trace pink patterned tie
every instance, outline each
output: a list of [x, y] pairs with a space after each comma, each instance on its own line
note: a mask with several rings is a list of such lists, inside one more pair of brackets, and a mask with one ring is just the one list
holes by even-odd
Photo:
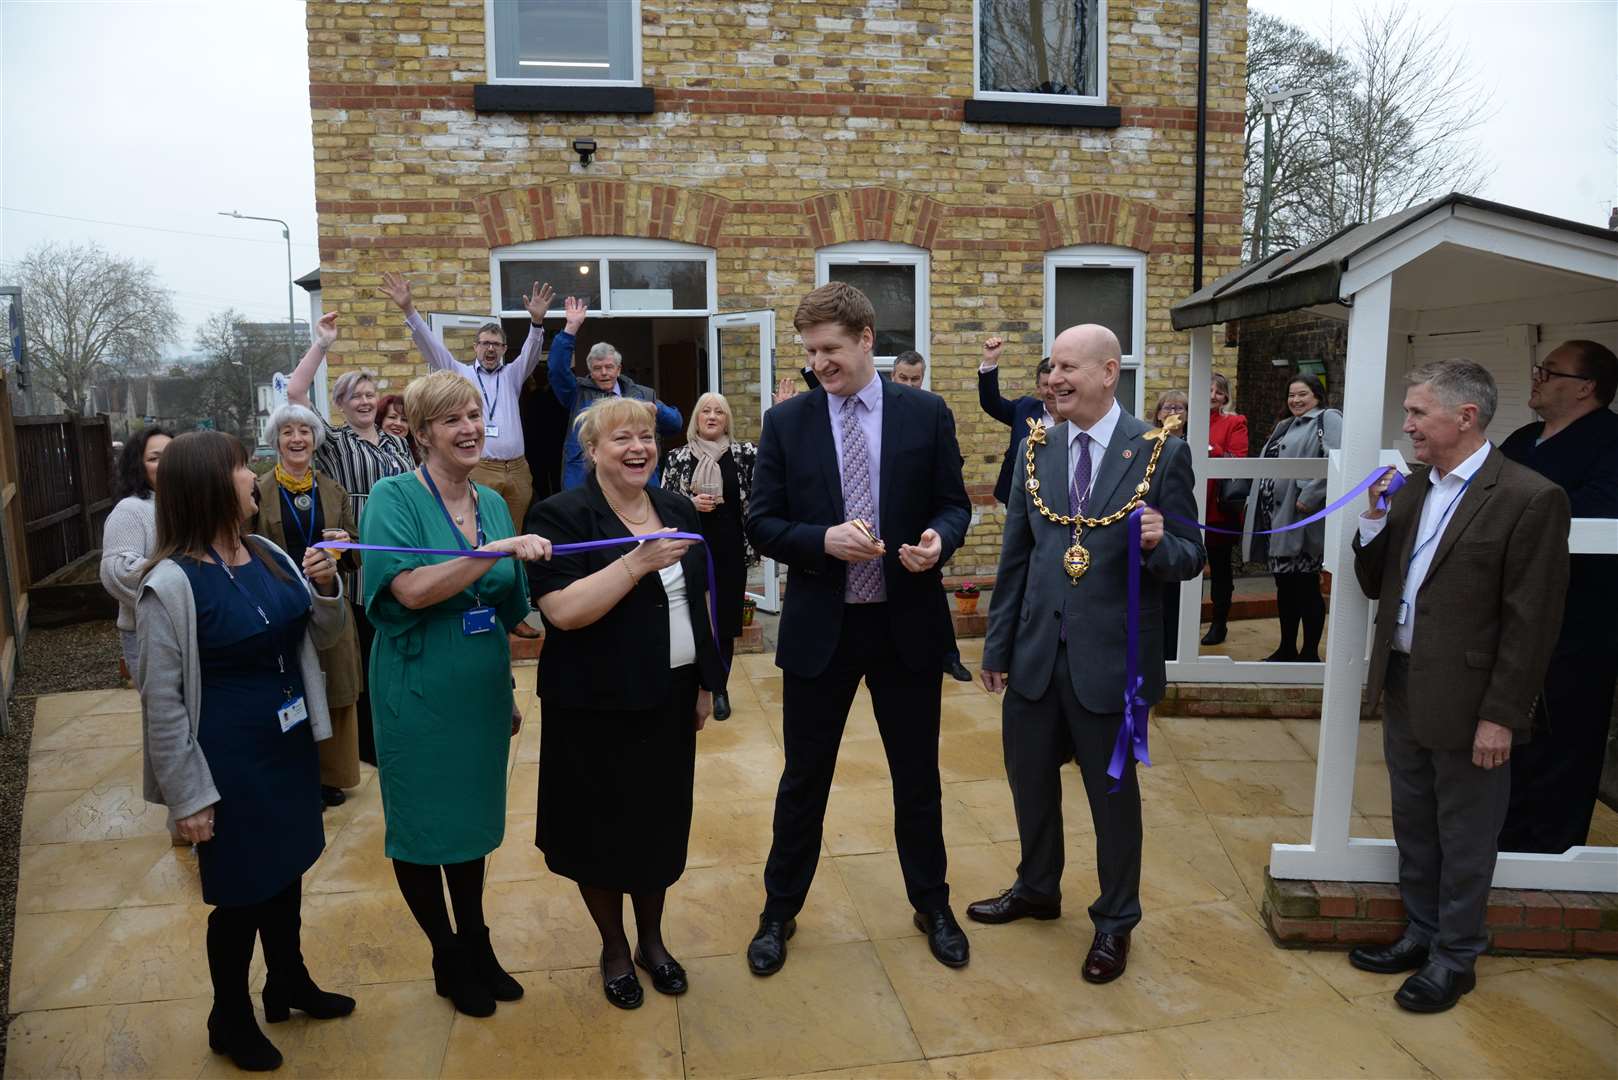
[[[1090, 434], [1081, 431], [1077, 437], [1077, 446], [1073, 471], [1070, 475], [1070, 509], [1078, 516], [1087, 516], [1092, 474], [1092, 465], [1089, 452]], [[1063, 617], [1059, 630], [1059, 639], [1065, 642], [1067, 638], [1068, 611], [1065, 601]], [[1081, 529], [1075, 525], [1071, 532], [1073, 543], [1079, 543]]]
[[[878, 528], [870, 481], [870, 455], [865, 435], [857, 417], [858, 399], [850, 395], [842, 404], [840, 419], [842, 438], [841, 482], [847, 518], [865, 520], [874, 530]], [[881, 558], [866, 562], [848, 564], [845, 601], [851, 603], [869, 603], [880, 599], [884, 587]]]

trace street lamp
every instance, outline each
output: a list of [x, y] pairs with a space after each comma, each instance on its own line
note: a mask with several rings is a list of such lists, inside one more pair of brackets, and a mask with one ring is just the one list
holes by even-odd
[[251, 370], [244, 361], [232, 359], [229, 364], [242, 368], [246, 379], [248, 391], [248, 411], [246, 415], [246, 423], [247, 433], [255, 449], [259, 443], [256, 424], [257, 406]]
[[1275, 156], [1272, 150], [1272, 119], [1279, 104], [1308, 94], [1310, 90], [1305, 87], [1283, 89], [1277, 84], [1272, 84], [1268, 91], [1261, 95], [1261, 104], [1264, 121], [1264, 151], [1263, 176], [1256, 224], [1261, 258], [1267, 258], [1269, 251], [1270, 208], [1275, 164]]
[[286, 242], [287, 254], [287, 288], [289, 320], [289, 332], [287, 340], [288, 364], [287, 372], [289, 376], [296, 366], [295, 337], [295, 327], [290, 229], [287, 223], [281, 219], [242, 214], [239, 210], [217, 212], [221, 216], [228, 216], [241, 220], [267, 221], [281, 225], [283, 238]]

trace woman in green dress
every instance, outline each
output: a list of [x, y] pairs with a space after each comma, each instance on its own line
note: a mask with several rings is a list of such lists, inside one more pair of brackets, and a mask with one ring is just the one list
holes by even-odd
[[[508, 634], [530, 611], [519, 560], [548, 559], [550, 542], [532, 535], [517, 536], [503, 500], [490, 489], [469, 481], [485, 442], [478, 388], [458, 373], [440, 372], [414, 380], [405, 391], [405, 411], [424, 458], [417, 471], [384, 479], [371, 489], [361, 525], [368, 545], [504, 553], [515, 558], [481, 558], [370, 552], [366, 560], [365, 609], [376, 630], [369, 670], [380, 782], [386, 823], [385, 850], [407, 903], [432, 945], [436, 990], [468, 1015], [490, 1016], [497, 1002], [519, 999], [523, 988], [501, 968], [492, 950], [482, 908], [485, 857], [503, 842], [509, 743], [519, 724], [512, 697]], [[452, 932], [443, 895], [447, 883], [457, 928]]]

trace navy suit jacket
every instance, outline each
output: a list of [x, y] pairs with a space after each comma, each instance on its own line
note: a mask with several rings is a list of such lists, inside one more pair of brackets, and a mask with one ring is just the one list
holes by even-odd
[[[954, 636], [940, 571], [963, 541], [971, 517], [953, 419], [941, 397], [884, 380], [878, 533], [887, 545], [883, 560], [888, 615], [901, 660], [910, 670], [940, 670]], [[818, 388], [773, 406], [765, 413], [745, 530], [756, 550], [788, 566], [788, 583], [780, 625], [776, 662], [782, 670], [812, 679], [825, 671], [836, 649], [843, 617], [847, 564], [824, 553], [826, 530], [847, 520], [826, 391]], [[897, 554], [901, 544], [915, 544], [928, 527], [938, 532], [943, 547], [937, 564], [923, 574], [902, 568]]]
[[1042, 416], [1044, 405], [1037, 396], [1024, 396], [1014, 401], [1003, 398], [999, 393], [998, 368], [992, 371], [978, 373], [978, 388], [980, 405], [984, 412], [1000, 422], [1009, 425], [1011, 429], [1010, 443], [1002, 464], [994, 490], [995, 499], [1003, 505], [1007, 503], [1015, 464], [1017, 460], [1020, 442], [1028, 435], [1027, 419]]

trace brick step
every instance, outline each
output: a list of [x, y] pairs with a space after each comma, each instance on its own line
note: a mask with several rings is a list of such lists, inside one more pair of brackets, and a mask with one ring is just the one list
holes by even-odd
[[[1347, 949], [1360, 944], [1391, 944], [1401, 937], [1407, 920], [1397, 887], [1392, 884], [1272, 879], [1266, 870], [1262, 919], [1273, 941], [1282, 948]], [[1495, 888], [1490, 891], [1487, 919], [1491, 953], [1509, 955], [1618, 957], [1618, 892], [1559, 892]]]

